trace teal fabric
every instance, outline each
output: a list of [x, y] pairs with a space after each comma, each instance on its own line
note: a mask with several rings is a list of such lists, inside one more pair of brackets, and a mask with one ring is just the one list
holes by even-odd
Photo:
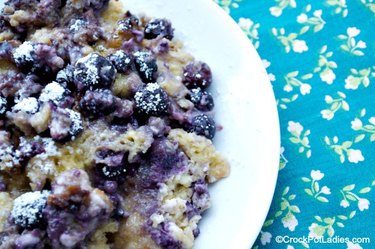
[[[257, 50], [267, 69], [276, 97], [280, 119], [281, 145], [279, 177], [271, 208], [254, 248], [375, 248], [375, 72], [375, 0], [323, 0], [319, 1], [297, 0], [216, 0], [235, 20], [247, 35]], [[325, 238], [320, 240], [311, 238]]]

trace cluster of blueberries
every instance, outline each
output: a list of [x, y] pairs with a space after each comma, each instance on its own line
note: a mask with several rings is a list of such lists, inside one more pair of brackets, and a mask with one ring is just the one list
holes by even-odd
[[[113, 113], [116, 118], [127, 118], [133, 114], [129, 103], [114, 96], [109, 89], [115, 80], [117, 72], [127, 74], [136, 71], [145, 84], [134, 94], [134, 103], [137, 114], [148, 116], [162, 116], [168, 114], [171, 99], [164, 90], [156, 83], [158, 68], [155, 56], [148, 50], [129, 52], [119, 50], [106, 58], [97, 53], [92, 53], [78, 60], [73, 67], [70, 63], [63, 69], [57, 72], [57, 76], [51, 79], [65, 89], [64, 96], [65, 100], [71, 97], [72, 92], [77, 92], [77, 96], [81, 98], [79, 103], [80, 111], [85, 115], [92, 118]], [[212, 83], [212, 74], [208, 64], [200, 62], [192, 62], [185, 66], [182, 78], [184, 85], [190, 89], [188, 98], [194, 105], [199, 112], [189, 120], [184, 126], [187, 130], [212, 139], [215, 134], [216, 128], [214, 120], [203, 112], [211, 111], [214, 106], [213, 97], [205, 90]], [[10, 51], [10, 59], [14, 62], [21, 72], [34, 74], [43, 79], [50, 79], [52, 75], [56, 75], [57, 67], [45, 57], [51, 55], [56, 55], [55, 49], [45, 44], [26, 42], [20, 46]], [[169, 39], [173, 39], [173, 29], [170, 22], [165, 19], [153, 19], [144, 27], [144, 39], [151, 39], [162, 37]], [[139, 20], [132, 15], [118, 22], [121, 27], [131, 29]], [[4, 115], [9, 108], [7, 104], [7, 99], [0, 95], [0, 115]], [[10, 46], [3, 45], [2, 48], [10, 50]], [[74, 134], [70, 137], [78, 136]]]

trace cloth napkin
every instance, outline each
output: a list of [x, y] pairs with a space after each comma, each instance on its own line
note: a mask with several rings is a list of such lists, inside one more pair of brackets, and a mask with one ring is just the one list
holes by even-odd
[[280, 119], [281, 141], [279, 176], [271, 208], [255, 244], [252, 248], [347, 248], [351, 249], [368, 248], [375, 248], [375, 66], [375, 1], [371, 0], [267, 0], [263, 1], [247, 0], [214, 0], [231, 15], [248, 37], [258, 52], [266, 68], [275, 93]]

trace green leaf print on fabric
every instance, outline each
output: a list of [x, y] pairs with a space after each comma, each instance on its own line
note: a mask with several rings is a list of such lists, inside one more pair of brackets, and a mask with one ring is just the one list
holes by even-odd
[[282, 15], [284, 9], [288, 7], [295, 8], [296, 8], [296, 1], [294, 0], [275, 0], [275, 1], [277, 5], [270, 8], [269, 10], [272, 16], [278, 17]]
[[346, 17], [348, 14], [348, 8], [346, 4], [346, 0], [326, 0], [326, 4], [329, 6], [334, 7], [334, 14], [340, 14], [344, 17]]
[[362, 109], [361, 113], [359, 118], [355, 118], [351, 123], [351, 128], [355, 131], [362, 133], [355, 138], [355, 142], [359, 142], [363, 140], [365, 137], [369, 137], [370, 142], [374, 142], [375, 140], [375, 117], [372, 117], [368, 118], [367, 123], [364, 124], [364, 120], [363, 122], [361, 118], [365, 118], [364, 117], [366, 113], [366, 109]]
[[296, 196], [295, 194], [289, 194], [290, 187], [287, 187], [283, 190], [282, 195], [280, 201], [279, 208], [274, 215], [274, 217], [269, 219], [264, 222], [263, 228], [269, 227], [273, 224], [275, 220], [281, 217], [281, 221], [283, 225], [283, 227], [288, 229], [290, 231], [294, 231], [296, 227], [297, 225], [298, 227], [298, 221], [295, 215], [301, 212], [297, 205], [293, 205], [291, 202], [295, 200]]
[[327, 51], [327, 45], [325, 45], [321, 48], [317, 67], [315, 67], [314, 72], [315, 73], [319, 72], [320, 77], [322, 81], [327, 83], [328, 84], [332, 84], [333, 82], [336, 78], [336, 76], [333, 70], [337, 68], [337, 65], [335, 61], [329, 60], [330, 56], [331, 58], [333, 54], [333, 52]]
[[350, 108], [348, 103], [345, 101], [346, 97], [346, 95], [345, 94], [341, 92], [337, 92], [337, 96], [338, 97], [334, 98], [328, 95], [326, 95], [324, 99], [325, 101], [329, 106], [328, 108], [323, 110], [320, 112], [322, 116], [323, 119], [329, 120], [333, 119], [336, 112], [340, 110], [349, 111]]
[[284, 78], [286, 82], [286, 83], [283, 89], [285, 90], [283, 91], [289, 92], [293, 90], [295, 86], [296, 87], [299, 88], [301, 94], [304, 95], [309, 94], [312, 88], [310, 84], [300, 81], [302, 80], [306, 80], [311, 79], [313, 75], [311, 74], [307, 74], [303, 75], [299, 80], [297, 77], [299, 75], [299, 71], [294, 71], [285, 75]]
[[302, 177], [302, 181], [310, 184], [309, 188], [305, 188], [304, 191], [310, 196], [321, 202], [329, 202], [329, 200], [325, 197], [321, 195], [330, 195], [331, 193], [330, 189], [326, 186], [320, 187], [319, 182], [324, 176], [324, 172], [323, 174], [320, 170], [312, 170], [310, 174], [310, 178], [306, 177]]
[[356, 202], [359, 210], [361, 211], [368, 210], [370, 205], [370, 201], [362, 196], [360, 195], [364, 195], [370, 192], [372, 189], [370, 186], [362, 188], [357, 192], [355, 192], [355, 188], [356, 186], [355, 184], [351, 184], [344, 187], [340, 190], [341, 196], [342, 194], [342, 199], [340, 203], [340, 206], [346, 208], [350, 206], [350, 202]]
[[317, 222], [312, 223], [309, 227], [309, 234], [308, 236], [312, 238], [318, 238], [327, 235], [332, 238], [335, 234], [335, 227], [339, 228], [343, 228], [345, 226], [344, 222], [354, 217], [356, 213], [356, 211], [352, 211], [348, 216], [343, 215], [339, 215], [332, 217], [322, 218], [319, 216], [314, 216], [314, 217]]
[[353, 144], [354, 143], [350, 141], [346, 141], [341, 144], [339, 144], [339, 140], [337, 136], [334, 136], [331, 140], [327, 135], [324, 139], [325, 142], [329, 147], [331, 149], [338, 155], [339, 155], [340, 161], [341, 163], [345, 163], [346, 157], [350, 163], [354, 163], [356, 164], [365, 160], [365, 159], [362, 154], [362, 150], [356, 149], [351, 148]]
[[273, 34], [284, 47], [286, 53], [288, 53], [292, 51], [296, 53], [302, 53], [308, 51], [308, 47], [306, 43], [306, 41], [298, 39], [298, 34], [296, 33], [292, 33], [286, 34], [285, 29], [283, 28], [278, 29], [274, 28], [272, 28], [272, 32]]
[[348, 89], [354, 90], [358, 89], [359, 86], [362, 85], [366, 88], [370, 85], [370, 79], [371, 79], [375, 78], [375, 66], [371, 67], [370, 67], [359, 70], [352, 68], [350, 69], [351, 73], [345, 80], [345, 88]]
[[300, 30], [300, 34], [304, 34], [305, 33], [312, 28], [314, 33], [318, 32], [323, 29], [324, 26], [326, 22], [322, 19], [322, 10], [316, 10], [313, 12], [313, 16], [309, 17], [308, 15], [312, 8], [310, 4], [305, 7], [303, 12], [298, 16], [297, 17], [297, 22], [304, 25]]
[[259, 48], [260, 42], [259, 44], [258, 29], [260, 26], [260, 24], [258, 23], [254, 23], [251, 19], [247, 18], [240, 18], [238, 24], [250, 40], [255, 48]]
[[358, 28], [354, 27], [348, 27], [347, 29], [347, 33], [346, 35], [342, 35], [342, 34], [338, 36], [338, 39], [342, 40], [345, 42], [340, 47], [342, 50], [356, 56], [362, 56], [366, 54], [362, 51], [362, 50], [366, 48], [367, 47], [366, 42], [362, 41], [363, 40], [356, 41], [355, 37], [356, 37], [360, 34], [360, 30]]
[[374, 13], [375, 16], [375, 2], [374, 4], [373, 0], [361, 0], [361, 3], [370, 10], [370, 11]]
[[302, 125], [298, 122], [289, 121], [288, 124], [288, 128], [287, 128], [291, 135], [292, 136], [288, 139], [294, 144], [295, 144], [299, 146], [298, 151], [300, 153], [304, 153], [307, 158], [310, 158], [312, 153], [310, 148], [308, 136], [310, 135], [310, 130], [305, 130], [307, 131], [303, 132], [304, 129]]

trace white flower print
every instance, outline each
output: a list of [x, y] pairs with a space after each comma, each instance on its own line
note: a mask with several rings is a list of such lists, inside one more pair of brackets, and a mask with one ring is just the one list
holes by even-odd
[[356, 164], [360, 162], [365, 160], [363, 155], [362, 154], [361, 150], [351, 148], [356, 142], [357, 141], [351, 142], [353, 141], [345, 141], [340, 144], [339, 142], [339, 138], [335, 135], [332, 140], [329, 137], [325, 136], [324, 138], [325, 142], [339, 157], [341, 163], [345, 163], [346, 157], [350, 163], [354, 163]]
[[369, 120], [370, 123], [374, 125], [375, 125], [375, 117], [371, 117]]
[[299, 40], [297, 39], [292, 41], [292, 48], [294, 52], [301, 53], [307, 51], [308, 51], [308, 46], [307, 46], [305, 41], [303, 40]]
[[256, 49], [257, 48], [260, 46], [258, 34], [258, 29], [260, 26], [260, 24], [258, 23], [254, 23], [251, 19], [247, 18], [242, 18], [242, 16], [239, 20], [238, 24], [239, 26], [244, 32], [250, 40]]
[[310, 174], [312, 179], [316, 181], [317, 181], [321, 180], [324, 176], [324, 173], [320, 173], [322, 172], [319, 170], [312, 170]]
[[[262, 59], [262, 62], [265, 69], [267, 69], [271, 64], [268, 60], [264, 59]], [[276, 81], [276, 76], [274, 74], [270, 73], [268, 73], [268, 77], [270, 81]]]
[[300, 15], [297, 16], [297, 21], [298, 23], [303, 24], [303, 26], [300, 31], [299, 34], [303, 34], [312, 29], [314, 33], [318, 32], [323, 29], [323, 28], [326, 23], [322, 18], [322, 10], [315, 10], [312, 15], [313, 16], [308, 16], [308, 15], [312, 9], [312, 8], [311, 4], [308, 4]]
[[288, 7], [296, 8], [296, 1], [294, 0], [274, 0], [277, 2], [277, 6], [274, 6], [269, 9], [270, 12], [272, 16], [278, 17], [282, 14], [283, 10]]
[[322, 10], [317, 10], [313, 12], [313, 15], [317, 17], [321, 17], [322, 13]]
[[325, 230], [324, 228], [316, 223], [312, 223], [309, 227], [309, 232], [310, 230], [308, 237], [313, 238], [318, 238], [322, 237], [323, 233], [324, 235]]
[[362, 85], [366, 88], [369, 86], [372, 78], [375, 78], [375, 66], [371, 67], [369, 67], [357, 70], [357, 69], [352, 68], [350, 69], [351, 73], [345, 80], [345, 88], [348, 89], [354, 90], [358, 89], [359, 86]]
[[302, 125], [298, 122], [289, 121], [288, 124], [288, 126], [287, 130], [291, 133], [295, 133], [296, 135], [300, 135], [303, 129]]
[[300, 87], [300, 91], [302, 95], [304, 95], [309, 94], [311, 89], [311, 85], [307, 84], [301, 84]]
[[298, 225], [298, 221], [294, 215], [293, 214], [289, 214], [283, 218], [282, 221], [284, 228], [288, 228], [290, 231], [294, 231], [296, 226]]
[[347, 35], [340, 34], [337, 38], [346, 42], [339, 47], [343, 50], [353, 55], [358, 56], [363, 56], [365, 52], [358, 50], [361, 49], [365, 49], [367, 46], [365, 42], [361, 40], [360, 39], [357, 43], [356, 38], [360, 33], [360, 31], [358, 28], [354, 27], [351, 27], [347, 28]]
[[[351, 184], [342, 188], [340, 191], [341, 194], [343, 199], [341, 200], [340, 205], [341, 206], [345, 208], [349, 206], [350, 206], [350, 202], [357, 202], [358, 208], [361, 212], [365, 210], [368, 210], [370, 205], [370, 201], [367, 199], [362, 197], [361, 195], [364, 195], [370, 192], [372, 188], [370, 186], [364, 187], [363, 188], [359, 190], [355, 191], [356, 184]], [[375, 182], [371, 185], [375, 186]]]
[[355, 149], [349, 149], [347, 153], [348, 153], [348, 158], [349, 162], [356, 163], [361, 162], [359, 161], [364, 161], [364, 158], [362, 154], [361, 150]]
[[348, 28], [347, 29], [347, 35], [353, 37], [357, 36], [358, 34], [359, 36], [360, 30], [355, 27], [350, 27]]
[[363, 125], [361, 120], [357, 118], [356, 118], [352, 121], [351, 122], [351, 128], [354, 130], [360, 130], [362, 128], [362, 124]]
[[327, 68], [321, 72], [320, 75], [322, 81], [327, 83], [328, 84], [332, 84], [335, 79], [336, 79], [336, 75], [335, 74], [331, 69]]
[[358, 87], [361, 82], [360, 78], [356, 77], [355, 77], [352, 75], [348, 76], [345, 80], [345, 87], [346, 89], [350, 89], [354, 90], [358, 88]]
[[328, 110], [322, 110], [321, 113], [323, 118], [327, 120], [331, 120], [334, 116], [334, 113], [332, 111]]
[[331, 194], [330, 190], [327, 186], [323, 186], [321, 190], [321, 193], [328, 195]]
[[276, 81], [276, 76], [274, 74], [270, 73], [268, 75], [269, 80], [273, 82], [274, 81]]
[[360, 40], [359, 42], [358, 40], [357, 47], [360, 48], [366, 48], [367, 47], [366, 43]]
[[350, 206], [350, 203], [345, 199], [344, 199], [340, 202], [340, 206], [341, 206], [345, 208]]
[[339, 14], [341, 13], [343, 17], [346, 17], [348, 14], [348, 8], [346, 4], [346, 0], [326, 0], [326, 3], [330, 6], [334, 7], [335, 8], [334, 12], [335, 14]]
[[292, 86], [288, 84], [289, 85], [285, 85], [283, 89], [283, 90], [287, 92], [291, 92], [293, 89], [293, 87]]
[[297, 18], [297, 22], [300, 23], [306, 22], [308, 20], [308, 16], [304, 13], [300, 14]]
[[268, 68], [271, 64], [271, 62], [265, 59], [262, 59], [262, 61], [264, 68]]
[[347, 241], [347, 249], [363, 249], [359, 244], [355, 244], [349, 241], [348, 243]]
[[272, 234], [268, 232], [266, 232], [260, 231], [260, 236], [261, 234], [260, 240], [262, 245], [265, 245], [271, 242]]
[[359, 199], [358, 200], [358, 207], [360, 211], [365, 211], [363, 210], [369, 209], [370, 202], [367, 199], [361, 198]]
[[348, 103], [345, 100], [346, 96], [345, 94], [341, 92], [337, 92], [338, 97], [336, 98], [334, 98], [328, 95], [325, 96], [325, 102], [330, 106], [326, 107], [328, 108], [321, 111], [321, 112], [323, 119], [329, 120], [333, 119], [334, 116], [336, 112], [340, 110], [349, 111], [350, 108]]

